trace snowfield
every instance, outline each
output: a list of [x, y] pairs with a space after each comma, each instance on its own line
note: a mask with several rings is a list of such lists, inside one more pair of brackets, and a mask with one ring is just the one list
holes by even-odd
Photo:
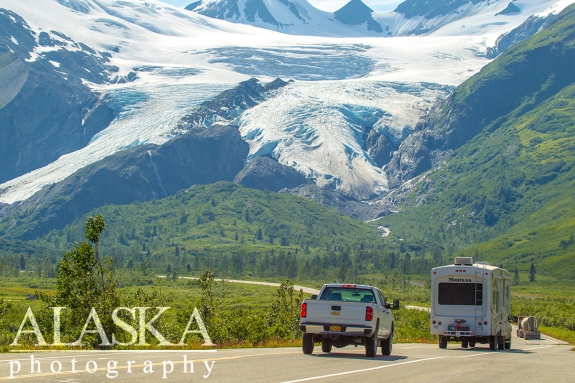
[[[270, 82], [277, 77], [294, 82], [263, 103], [244, 113], [238, 120], [242, 136], [250, 144], [250, 158], [260, 155], [269, 155], [309, 176], [319, 185], [332, 185], [345, 193], [360, 199], [370, 198], [388, 191], [386, 176], [362, 149], [362, 131], [367, 126], [374, 126], [396, 141], [402, 140], [434, 101], [447, 95], [451, 88], [463, 82], [489, 62], [483, 55], [500, 34], [513, 28], [536, 12], [557, 12], [575, 0], [562, 0], [553, 7], [557, 0], [519, 0], [514, 3], [523, 10], [519, 15], [493, 16], [508, 4], [508, 0], [491, 1], [483, 8], [469, 10], [467, 19], [449, 23], [429, 36], [395, 37], [343, 37], [341, 30], [327, 32], [333, 37], [289, 34], [214, 19], [152, 0], [2, 0], [1, 6], [18, 14], [37, 32], [46, 31], [56, 40], [55, 31], [94, 49], [111, 55], [110, 64], [120, 69], [113, 75], [125, 76], [132, 72], [137, 74], [136, 81], [125, 84], [88, 85], [107, 97], [118, 115], [110, 126], [93, 138], [87, 147], [63, 156], [53, 163], [0, 185], [0, 202], [9, 203], [25, 200], [43, 187], [64, 179], [80, 168], [126, 148], [149, 143], [161, 144], [170, 139], [180, 118], [191, 113], [197, 105], [251, 77]], [[48, 49], [63, 49], [57, 47], [40, 47], [30, 54], [32, 60], [38, 60]], [[395, 14], [394, 23], [401, 23]]]

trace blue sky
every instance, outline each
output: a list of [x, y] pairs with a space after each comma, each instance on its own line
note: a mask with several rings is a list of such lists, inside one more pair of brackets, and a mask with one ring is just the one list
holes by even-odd
[[[376, 11], [384, 11], [391, 10], [395, 9], [397, 5], [401, 3], [404, 0], [363, 0], [365, 4], [371, 8]], [[350, 0], [309, 0], [307, 1], [317, 8], [326, 11], [334, 11], [340, 8]], [[197, 0], [160, 0], [167, 3], [178, 6], [185, 6], [196, 1]]]

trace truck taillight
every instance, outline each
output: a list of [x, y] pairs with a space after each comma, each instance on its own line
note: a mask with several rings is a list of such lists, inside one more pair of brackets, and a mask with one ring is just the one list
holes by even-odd
[[372, 321], [373, 319], [373, 308], [370, 306], [366, 306], [365, 320], [368, 321]]
[[342, 284], [342, 287], [345, 288], [356, 288], [356, 284]]
[[305, 316], [306, 318], [307, 312], [307, 303], [302, 303], [300, 313], [300, 317], [304, 318]]

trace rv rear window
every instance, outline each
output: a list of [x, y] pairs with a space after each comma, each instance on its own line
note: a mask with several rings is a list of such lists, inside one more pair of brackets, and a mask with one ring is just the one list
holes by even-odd
[[439, 283], [438, 303], [441, 305], [482, 305], [483, 289], [483, 283]]

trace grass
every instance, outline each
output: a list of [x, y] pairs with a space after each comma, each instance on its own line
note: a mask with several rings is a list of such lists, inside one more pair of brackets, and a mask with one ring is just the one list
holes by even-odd
[[575, 343], [575, 331], [555, 327], [539, 326], [539, 330], [544, 334], [563, 341], [567, 342], [573, 346]]

